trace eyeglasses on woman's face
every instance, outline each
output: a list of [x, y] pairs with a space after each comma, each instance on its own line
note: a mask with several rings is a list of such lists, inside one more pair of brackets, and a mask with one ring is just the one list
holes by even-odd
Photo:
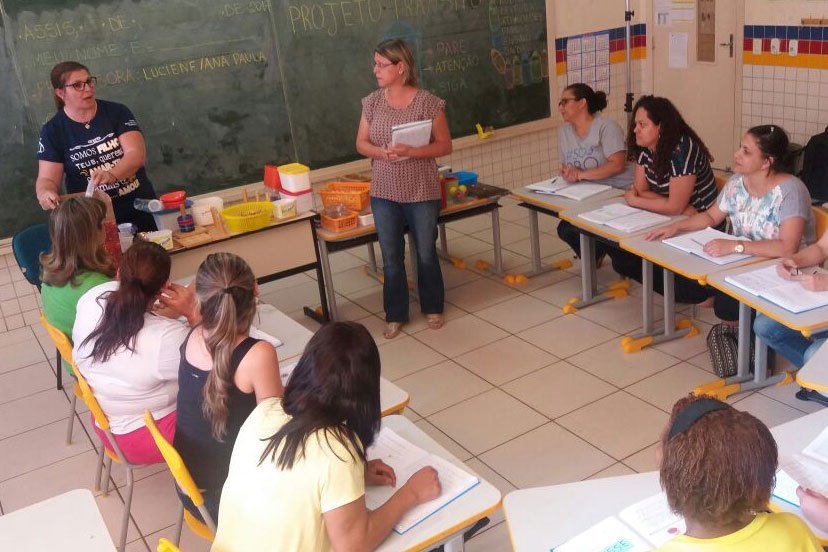
[[83, 91], [85, 87], [95, 88], [97, 81], [97, 77], [93, 76], [89, 76], [86, 80], [70, 83], [63, 85], [63, 88], [72, 88], [77, 91]]
[[378, 69], [385, 69], [391, 66], [396, 65], [400, 62], [383, 62], [375, 60], [374, 62], [373, 60], [373, 68]]
[[562, 107], [566, 106], [569, 102], [574, 101], [578, 101], [578, 99], [576, 98], [561, 98], [558, 103], [557, 102], [558, 107]]

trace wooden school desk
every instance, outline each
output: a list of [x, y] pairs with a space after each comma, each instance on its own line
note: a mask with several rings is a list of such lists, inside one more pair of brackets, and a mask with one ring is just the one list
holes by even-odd
[[[401, 535], [394, 532], [380, 545], [377, 552], [394, 552], [430, 550], [443, 544], [445, 552], [463, 552], [463, 533], [480, 520], [497, 510], [501, 504], [501, 495], [498, 489], [480, 477], [480, 483], [453, 501]], [[400, 416], [389, 416], [382, 419], [383, 426], [388, 427], [410, 442], [429, 452], [448, 460], [469, 472], [474, 472], [450, 453], [407, 418]]]
[[[342, 232], [333, 232], [323, 229], [316, 229], [317, 244], [328, 309], [332, 320], [338, 320], [335, 288], [329, 258], [332, 253], [367, 244], [369, 249], [369, 265], [368, 270], [371, 275], [378, 275], [378, 268], [372, 243], [378, 240], [374, 224]], [[447, 248], [447, 240], [444, 227], [446, 223], [490, 212], [492, 218], [493, 262], [490, 270], [497, 275], [502, 275], [502, 260], [499, 218], [499, 197], [509, 194], [507, 190], [502, 189], [502, 194], [485, 198], [477, 198], [461, 203], [453, 204], [442, 210], [438, 218], [440, 229], [440, 246], [437, 251], [444, 258], [449, 258]], [[416, 280], [416, 268], [412, 267], [412, 275]], [[314, 312], [306, 306], [305, 311], [308, 314]], [[409, 255], [413, 261], [417, 258], [413, 255]]]
[[[609, 204], [626, 204], [623, 198], [615, 197], [598, 203], [581, 205], [562, 211], [560, 217], [581, 230], [582, 264], [587, 258], [588, 270], [582, 269], [582, 291], [583, 297], [580, 302], [571, 301], [570, 307], [578, 308], [614, 297], [625, 297], [630, 284], [629, 280], [624, 280], [611, 286], [602, 296], [595, 297], [597, 286], [594, 262], [594, 241], [596, 236], [612, 244], [620, 244], [624, 240], [636, 236], [642, 236], [653, 229], [670, 223], [683, 217], [682, 216], [670, 217], [667, 222], [633, 232], [627, 232], [614, 229], [606, 225], [598, 224], [583, 219], [579, 215]], [[587, 257], [583, 253], [585, 244], [591, 254]], [[565, 308], [563, 312], [573, 312], [573, 310]], [[645, 323], [647, 319], [646, 308], [645, 310]], [[593, 298], [588, 301], [588, 294]], [[589, 284], [589, 292], [586, 291]]]
[[327, 306], [322, 276], [322, 269], [315, 245], [315, 231], [314, 222], [319, 219], [316, 213], [308, 212], [286, 220], [273, 222], [261, 229], [250, 232], [231, 235], [223, 239], [187, 248], [178, 248], [170, 251], [172, 264], [170, 279], [174, 281], [191, 276], [196, 273], [200, 264], [209, 254], [217, 252], [230, 252], [242, 257], [250, 266], [259, 283], [263, 283], [312, 269], [316, 269], [322, 310], [321, 318], [326, 319]]
[[[675, 274], [697, 281], [702, 285], [707, 285], [708, 275], [730, 268], [758, 262], [756, 257], [724, 265], [720, 265], [666, 244], [659, 240], [647, 241], [646, 232], [620, 241], [621, 248], [641, 257], [643, 278], [643, 332], [622, 339], [622, 348], [627, 352], [635, 352], [644, 347], [686, 336], [698, 335], [698, 329], [693, 326], [690, 320], [684, 319], [677, 322], [675, 314]], [[653, 330], [653, 264], [663, 267], [663, 301], [664, 317], [662, 330]]]
[[116, 548], [111, 538], [92, 493], [87, 489], [76, 489], [0, 516], [0, 550], [11, 552], [37, 552], [50, 551], [73, 552], [115, 552]]
[[767, 346], [757, 337], [755, 341], [754, 376], [750, 376], [749, 369], [750, 361], [749, 354], [751, 322], [751, 308], [792, 329], [800, 331], [807, 336], [822, 329], [828, 328], [828, 306], [796, 314], [725, 281], [726, 277], [756, 270], [779, 263], [778, 259], [766, 259], [750, 265], [735, 267], [709, 275], [708, 284], [739, 301], [739, 331], [738, 368], [737, 375], [729, 378], [717, 380], [699, 387], [697, 391], [723, 398], [737, 392], [752, 390], [772, 385], [785, 385], [794, 382], [793, 374], [786, 372], [768, 377], [767, 354]]
[[[538, 224], [538, 212], [557, 218], [562, 211], [585, 205], [601, 204], [610, 199], [624, 195], [623, 190], [612, 188], [580, 201], [570, 199], [559, 196], [538, 193], [524, 187], [511, 192], [512, 197], [520, 201], [519, 206], [529, 209], [530, 248], [532, 264], [532, 271], [523, 275], [529, 278], [551, 271], [568, 268], [573, 265], [569, 259], [560, 260], [547, 267], [542, 266], [540, 250], [540, 240]], [[587, 272], [594, 268], [594, 257], [587, 257], [589, 265]], [[594, 247], [593, 239], [588, 238], [587, 249]], [[584, 238], [581, 236], [581, 250], [584, 251]]]
[[[264, 332], [281, 340], [284, 344], [276, 349], [281, 366], [297, 363], [313, 333], [309, 330], [271, 305], [267, 304], [259, 304], [258, 313], [253, 322], [254, 326]], [[380, 402], [383, 416], [402, 413], [410, 401], [408, 392], [381, 376], [380, 383]]]
[[[563, 544], [607, 517], [618, 514], [625, 507], [661, 492], [658, 471], [519, 490], [508, 493], [504, 499], [504, 510], [514, 550], [518, 552], [548, 552], [552, 548]], [[771, 429], [781, 455], [798, 453], [828, 425], [828, 410], [822, 410]], [[815, 530], [818, 537], [824, 538], [828, 537]], [[796, 511], [795, 507], [787, 505], [788, 511]]]

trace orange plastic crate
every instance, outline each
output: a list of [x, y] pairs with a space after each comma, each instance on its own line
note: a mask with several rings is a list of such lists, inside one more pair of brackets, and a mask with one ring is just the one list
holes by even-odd
[[370, 183], [336, 182], [332, 182], [325, 190], [320, 190], [319, 194], [325, 208], [337, 204], [341, 204], [351, 210], [359, 212], [368, 207], [370, 200]]
[[348, 230], [355, 229], [358, 224], [358, 218], [357, 213], [353, 212], [351, 214], [337, 218], [330, 217], [325, 214], [321, 214], [321, 225], [323, 229], [333, 232], [342, 232]]

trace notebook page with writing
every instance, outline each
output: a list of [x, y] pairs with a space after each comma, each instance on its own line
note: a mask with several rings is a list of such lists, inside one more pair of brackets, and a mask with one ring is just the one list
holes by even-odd
[[804, 289], [798, 282], [788, 282], [784, 285], [763, 291], [759, 294], [766, 299], [794, 313], [799, 313], [825, 306], [828, 306], [828, 292], [815, 292]]
[[644, 537], [655, 546], [660, 546], [680, 534], [686, 531], [684, 519], [670, 511], [665, 493], [660, 493], [624, 508], [619, 514], [619, 518]]
[[611, 188], [607, 185], [586, 183], [587, 184], [572, 184], [559, 189], [555, 193], [555, 195], [578, 201], [582, 200], [600, 193]]
[[774, 264], [760, 269], [754, 270], [736, 275], [726, 276], [725, 281], [750, 293], [757, 296], [761, 295], [763, 291], [783, 285], [790, 283], [777, 273], [777, 265]]
[[441, 495], [435, 499], [417, 506], [408, 511], [394, 527], [395, 532], [402, 534], [434, 513], [479, 483], [479, 478], [436, 455], [430, 454], [407, 441], [388, 428], [382, 428], [374, 444], [367, 450], [367, 458], [372, 459], [379, 458], [394, 469], [397, 481], [397, 488], [386, 486], [372, 486], [366, 488], [366, 504], [369, 509], [376, 509], [386, 502], [412, 475], [424, 467], [431, 466], [437, 471], [441, 486]]
[[626, 232], [633, 232], [661, 224], [669, 222], [670, 218], [663, 215], [646, 211], [641, 212], [608, 221], [606, 225], [615, 229]]
[[606, 224], [610, 221], [624, 217], [628, 217], [644, 211], [634, 208], [622, 203], [611, 203], [594, 210], [578, 214], [578, 217], [597, 224]]
[[750, 241], [744, 238], [740, 238], [708, 227], [702, 230], [697, 231], [684, 234], [663, 240], [663, 243], [672, 246], [689, 253], [696, 255], [712, 262], [718, 265], [723, 265], [749, 258], [752, 255], [734, 253], [716, 257], [708, 254], [704, 252], [704, 247], [706, 243], [714, 239], [723, 239], [733, 241]]
[[536, 193], [542, 194], [553, 195], [558, 191], [570, 185], [562, 178], [558, 176], [556, 176], [550, 179], [535, 183], [526, 186], [526, 188]]
[[609, 551], [630, 552], [645, 552], [653, 550], [652, 546], [646, 542], [643, 538], [616, 517], [612, 516], [603, 520], [560, 546], [552, 548], [552, 552], [605, 552]]

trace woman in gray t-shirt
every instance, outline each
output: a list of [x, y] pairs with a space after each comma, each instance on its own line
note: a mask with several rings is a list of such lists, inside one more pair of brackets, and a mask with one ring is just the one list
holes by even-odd
[[[561, 176], [567, 181], [573, 183], [584, 180], [623, 189], [628, 188], [633, 179], [633, 167], [627, 163], [624, 132], [618, 124], [597, 114], [607, 106], [606, 94], [602, 91], [594, 91], [588, 84], [576, 83], [564, 88], [558, 105], [560, 114], [565, 124], [558, 128], [558, 146], [561, 165]], [[564, 241], [580, 256], [579, 230], [565, 221], [559, 221], [558, 236]], [[600, 260], [605, 254], [605, 245], [596, 242], [596, 258]]]

